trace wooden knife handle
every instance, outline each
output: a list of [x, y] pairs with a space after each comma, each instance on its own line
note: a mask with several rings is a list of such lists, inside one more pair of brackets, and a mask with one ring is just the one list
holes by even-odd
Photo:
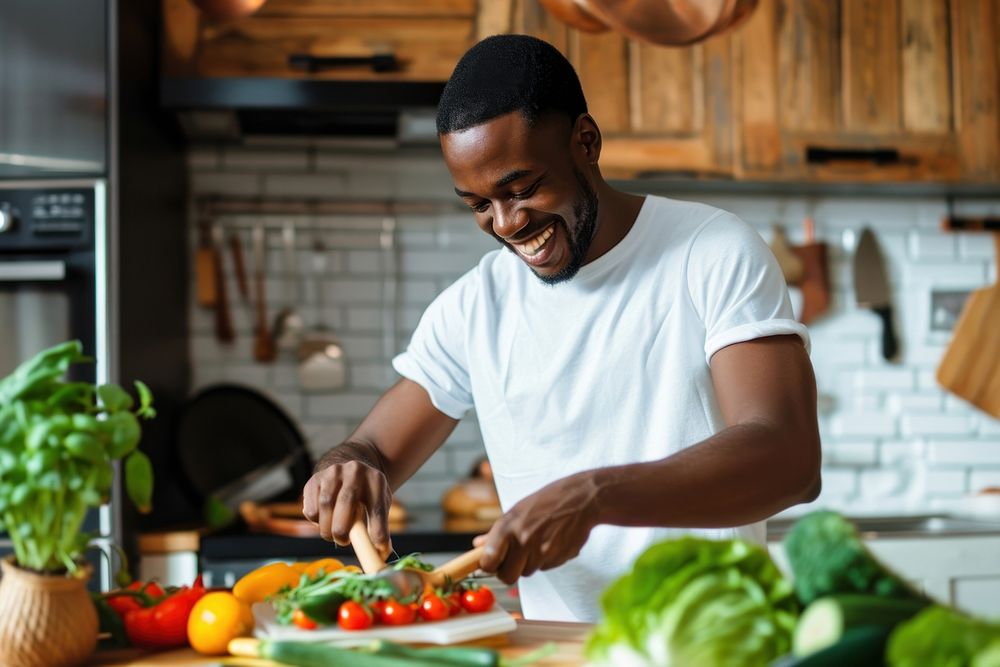
[[363, 571], [367, 574], [373, 574], [385, 568], [386, 564], [384, 559], [372, 543], [363, 519], [359, 517], [352, 526], [349, 533], [350, 541]]
[[242, 298], [245, 301], [249, 300], [249, 292], [248, 283], [241, 240], [237, 232], [233, 232], [230, 236], [230, 249], [234, 265], [237, 280], [237, 284]]
[[447, 579], [457, 581], [464, 578], [479, 568], [479, 564], [485, 549], [485, 545], [475, 548], [443, 564], [430, 573], [430, 583], [436, 587], [443, 585]]

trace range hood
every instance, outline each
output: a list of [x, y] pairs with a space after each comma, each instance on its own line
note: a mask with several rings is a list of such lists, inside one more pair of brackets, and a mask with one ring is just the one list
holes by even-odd
[[339, 81], [284, 78], [219, 78], [162, 78], [160, 84], [161, 106], [175, 114], [185, 134], [192, 140], [238, 140], [256, 136], [367, 137], [387, 137], [396, 139], [400, 144], [420, 144], [437, 143], [434, 121], [435, 109], [445, 82], [417, 82]]

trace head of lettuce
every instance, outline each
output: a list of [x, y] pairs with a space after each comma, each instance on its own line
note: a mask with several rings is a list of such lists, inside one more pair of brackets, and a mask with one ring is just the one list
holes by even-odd
[[790, 650], [792, 635], [799, 610], [792, 585], [777, 568], [764, 548], [739, 540], [715, 540], [687, 537], [654, 544], [637, 559], [631, 571], [611, 584], [602, 596], [603, 619], [590, 637], [585, 650], [592, 665], [671, 667], [750, 667], [767, 665]]

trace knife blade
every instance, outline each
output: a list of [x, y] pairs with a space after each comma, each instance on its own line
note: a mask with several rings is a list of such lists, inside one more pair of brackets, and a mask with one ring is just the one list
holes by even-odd
[[853, 263], [853, 279], [857, 306], [870, 309], [882, 320], [882, 355], [887, 360], [892, 360], [898, 352], [898, 342], [895, 332], [889, 286], [884, 259], [873, 231], [866, 227], [862, 232], [855, 253]]

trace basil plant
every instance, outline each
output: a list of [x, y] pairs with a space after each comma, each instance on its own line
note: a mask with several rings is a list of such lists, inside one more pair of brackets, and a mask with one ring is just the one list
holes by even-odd
[[141, 382], [136, 382], [139, 406], [135, 407], [133, 398], [118, 385], [65, 381], [65, 373], [72, 364], [93, 362], [83, 354], [80, 341], [69, 341], [38, 353], [0, 381], [0, 529], [9, 533], [18, 566], [42, 572], [76, 572], [93, 536], [83, 532], [81, 527], [88, 510], [108, 501], [114, 482], [114, 461], [123, 460], [126, 492], [142, 513], [150, 510], [152, 491], [152, 468], [149, 458], [137, 448], [141, 434], [139, 419], [155, 417], [150, 390]]

